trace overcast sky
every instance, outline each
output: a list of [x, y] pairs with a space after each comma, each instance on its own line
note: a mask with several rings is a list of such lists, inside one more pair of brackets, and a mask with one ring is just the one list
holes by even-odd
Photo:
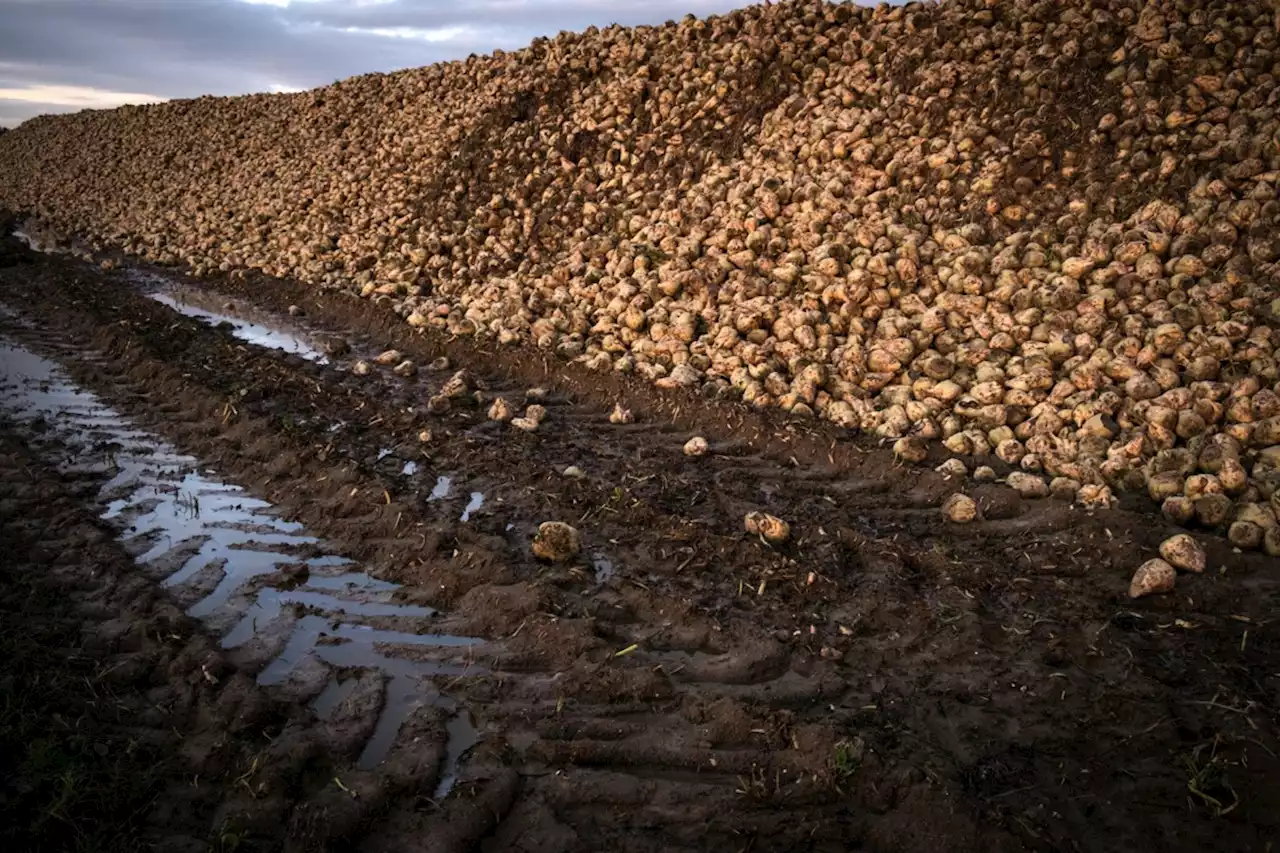
[[357, 74], [398, 69], [527, 45], [534, 37], [596, 25], [658, 23], [691, 13], [703, 17], [748, 5], [751, 0], [0, 0], [0, 125], [12, 126], [34, 115], [172, 98], [311, 88]]

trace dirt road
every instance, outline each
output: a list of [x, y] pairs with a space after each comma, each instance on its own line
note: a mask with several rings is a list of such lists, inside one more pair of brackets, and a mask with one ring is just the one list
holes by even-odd
[[[416, 332], [369, 302], [280, 282], [222, 281], [191, 287], [174, 274], [129, 268], [107, 273], [80, 261], [31, 253], [9, 238], [0, 252], [0, 402], [6, 692], [31, 706], [4, 723], [6, 823], [30, 849], [69, 849], [58, 834], [110, 813], [115, 849], [482, 850], [1265, 850], [1280, 833], [1280, 643], [1273, 622], [1280, 585], [1274, 561], [1206, 537], [1210, 571], [1180, 578], [1175, 594], [1130, 602], [1128, 577], [1172, 530], [1145, 504], [1090, 515], [1057, 500], [1025, 501], [1000, 484], [971, 485], [894, 462], [886, 450], [834, 430], [578, 372], [533, 352], [501, 353]], [[63, 802], [28, 747], [42, 720], [55, 738], [83, 733], [88, 749], [63, 749], [91, 787], [146, 767], [125, 820], [88, 797]], [[582, 532], [582, 553], [553, 564], [530, 550], [540, 523], [565, 522]], [[743, 532], [743, 515], [756, 509], [789, 521], [794, 535], [778, 547]], [[937, 507], [962, 487], [982, 505], [984, 522], [948, 525]], [[541, 404], [547, 416], [532, 433], [487, 417], [498, 396], [518, 411]], [[694, 434], [709, 439], [706, 456], [681, 451]], [[616, 403], [634, 412], [633, 424], [610, 423]]]

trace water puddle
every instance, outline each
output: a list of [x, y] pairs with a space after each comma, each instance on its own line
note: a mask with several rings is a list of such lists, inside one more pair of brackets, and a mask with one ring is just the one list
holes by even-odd
[[[400, 729], [414, 712], [429, 704], [451, 714], [446, 724], [446, 756], [435, 794], [436, 799], [444, 798], [455, 783], [461, 759], [478, 741], [478, 733], [466, 713], [453, 700], [437, 691], [428, 679], [438, 676], [462, 677], [488, 674], [486, 669], [467, 662], [440, 662], [392, 657], [380, 651], [379, 646], [402, 644], [462, 648], [477, 646], [481, 642], [473, 638], [444, 635], [420, 635], [342, 625], [334, 627], [329, 620], [311, 614], [300, 619], [285, 649], [259, 676], [259, 683], [269, 685], [281, 683], [309, 654], [336, 668], [374, 667], [388, 677], [383, 706], [378, 722], [357, 763], [359, 769], [373, 769], [388, 754]], [[335, 680], [330, 683], [315, 701], [316, 713], [326, 717], [349, 693], [352, 685], [345, 688]]]
[[[319, 589], [342, 590], [352, 589], [390, 591], [397, 589], [398, 585], [393, 583], [372, 578], [362, 573], [349, 573], [333, 576], [311, 577], [306, 585]], [[316, 562], [326, 558], [319, 558]]]
[[12, 236], [25, 244], [30, 250], [43, 253], [50, 250], [22, 229], [12, 231]]
[[[287, 328], [273, 317], [260, 316], [257, 320], [215, 308], [216, 297], [158, 273], [130, 267], [124, 270], [124, 276], [141, 287], [143, 295], [176, 311], [212, 326], [227, 324], [232, 335], [246, 342], [294, 354], [322, 365], [330, 364], [330, 360], [326, 354], [306, 341], [304, 334], [297, 330]], [[76, 254], [77, 248], [69, 250], [54, 243], [46, 244], [22, 229], [12, 231], [12, 236], [24, 243], [29, 249], [46, 254]]]
[[447, 476], [439, 476], [429, 496], [428, 500], [433, 501], [444, 499], [450, 492], [452, 485], [452, 478]]
[[471, 492], [469, 500], [460, 518], [461, 523], [469, 521], [473, 513], [479, 510], [484, 503], [485, 499], [484, 493], [476, 492]]
[[[55, 456], [65, 470], [100, 471], [107, 477], [101, 489], [102, 518], [112, 521], [141, 566], [165, 572], [164, 585], [195, 600], [187, 612], [232, 628], [219, 640], [224, 649], [245, 645], [276, 620], [294, 618], [282, 651], [258, 674], [261, 685], [280, 684], [309, 655], [339, 671], [376, 669], [387, 677], [384, 706], [374, 732], [359, 758], [360, 767], [373, 768], [387, 756], [403, 723], [418, 709], [430, 705], [448, 714], [447, 761], [435, 796], [444, 797], [456, 780], [460, 760], [479, 738], [474, 726], [457, 704], [434, 687], [431, 678], [481, 675], [486, 672], [471, 661], [478, 639], [420, 632], [435, 613], [431, 608], [396, 602], [397, 585], [354, 570], [350, 560], [321, 552], [322, 544], [299, 524], [277, 517], [271, 505], [201, 469], [199, 461], [141, 429], [93, 395], [74, 386], [54, 363], [12, 343], [0, 341], [0, 409], [29, 427], [30, 444]], [[355, 683], [335, 676], [313, 704], [321, 718], [332, 712]], [[283, 576], [293, 583], [253, 588], [265, 576]], [[467, 515], [483, 502], [483, 496], [473, 492]], [[442, 477], [444, 497], [451, 481]], [[376, 619], [377, 627], [361, 622]]]
[[413, 461], [407, 461], [402, 468], [402, 474], [405, 476], [414, 476], [419, 469], [418, 463]]
[[307, 342], [300, 332], [281, 327], [273, 321], [273, 325], [214, 308], [210, 304], [210, 296], [199, 291], [182, 285], [158, 274], [129, 268], [125, 275], [142, 287], [144, 295], [181, 313], [212, 326], [227, 324], [232, 335], [246, 342], [291, 353], [323, 365], [330, 362], [324, 353]]
[[346, 698], [350, 696], [357, 682], [354, 678], [343, 680], [336, 678], [332, 678], [321, 693], [312, 703], [313, 710], [320, 719], [328, 719], [333, 712]]
[[446, 753], [440, 778], [432, 798], [437, 801], [444, 799], [456, 783], [462, 759], [480, 740], [479, 733], [465, 708], [458, 708], [446, 724]]
[[595, 573], [595, 581], [602, 584], [608, 582], [614, 575], [616, 570], [613, 562], [603, 555], [596, 555], [592, 556], [592, 563]]
[[24, 227], [20, 227], [10, 232], [12, 236], [26, 245], [30, 250], [49, 255], [58, 255], [71, 254], [81, 256], [88, 260], [91, 256], [88, 247], [78, 240], [68, 242], [59, 240], [58, 236], [54, 234], [33, 234]]

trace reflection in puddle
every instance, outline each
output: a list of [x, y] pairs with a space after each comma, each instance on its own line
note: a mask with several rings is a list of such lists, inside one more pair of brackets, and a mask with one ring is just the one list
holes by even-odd
[[473, 513], [479, 510], [482, 506], [485, 499], [483, 493], [477, 492], [471, 492], [469, 501], [460, 517], [460, 521], [465, 522], [469, 521]]
[[34, 251], [41, 252], [52, 251], [38, 241], [23, 230], [18, 229], [11, 232], [13, 237], [21, 241], [30, 249]]
[[602, 555], [593, 555], [592, 562], [595, 573], [595, 578], [598, 583], [605, 583], [612, 578], [615, 572], [615, 568], [613, 562]]
[[446, 753], [440, 779], [434, 792], [433, 799], [439, 801], [445, 798], [457, 781], [460, 761], [480, 740], [480, 736], [471, 719], [468, 711], [464, 708], [458, 708], [446, 724]]
[[[108, 478], [98, 497], [106, 505], [102, 517], [114, 521], [140, 565], [163, 567], [166, 587], [186, 587], [200, 597], [187, 611], [198, 618], [240, 614], [220, 645], [229, 649], [252, 641], [266, 625], [282, 618], [296, 618], [283, 650], [258, 674], [260, 684], [279, 684], [308, 654], [338, 669], [375, 669], [387, 676], [386, 698], [375, 731], [360, 757], [360, 767], [372, 768], [386, 757], [403, 722], [418, 708], [430, 705], [449, 713], [446, 767], [436, 797], [446, 795], [457, 776], [457, 763], [479, 737], [465, 713], [429, 681], [432, 676], [482, 675], [486, 671], [470, 662], [479, 639], [417, 632], [434, 613], [430, 608], [393, 601], [399, 586], [351, 569], [350, 561], [335, 555], [314, 556], [321, 543], [299, 524], [278, 518], [271, 505], [248, 495], [241, 487], [219, 481], [192, 458], [139, 428], [89, 393], [76, 388], [53, 363], [25, 349], [0, 341], [0, 407], [19, 421], [44, 423], [27, 437], [32, 446], [56, 455], [65, 471], [102, 471]], [[301, 581], [294, 589], [263, 587], [244, 600], [253, 578], [281, 574], [288, 566]], [[350, 689], [335, 680], [315, 701], [317, 715], [330, 714]], [[396, 647], [439, 650], [440, 661], [395, 656]], [[387, 630], [388, 620], [414, 630]], [[361, 623], [362, 619], [380, 619], [378, 629]]]
[[[174, 551], [178, 544], [202, 538], [200, 548], [163, 582], [170, 587], [183, 585], [214, 564], [222, 564], [222, 577], [215, 588], [188, 609], [189, 614], [198, 618], [212, 615], [245, 583], [256, 576], [273, 574], [299, 558], [288, 551], [318, 544], [318, 540], [302, 533], [302, 526], [265, 513], [271, 505], [246, 495], [241, 488], [207, 479], [202, 473], [168, 474], [154, 465], [149, 454], [126, 453], [114, 456], [117, 473], [101, 490], [104, 497], [124, 492], [126, 496], [110, 501], [102, 518], [130, 521], [126, 541], [152, 544], [136, 558], [143, 565]], [[180, 467], [195, 466], [195, 458], [172, 457]], [[323, 567], [315, 559], [303, 560], [311, 570]]]
[[322, 692], [314, 701], [312, 705], [315, 714], [321, 719], [327, 719], [332, 713], [352, 692], [357, 684], [357, 680], [353, 678], [345, 680], [340, 680], [335, 677], [330, 680]]
[[[412, 713], [424, 706], [433, 705], [453, 715], [446, 725], [446, 758], [435, 798], [444, 797], [456, 781], [458, 765], [462, 757], [478, 740], [478, 734], [464, 711], [451, 699], [439, 693], [427, 679], [436, 676], [475, 676], [487, 674], [487, 669], [468, 663], [422, 661], [388, 656], [379, 651], [377, 645], [410, 644], [417, 646], [472, 647], [481, 642], [472, 638], [443, 635], [418, 635], [341, 625], [333, 627], [328, 619], [310, 615], [300, 619], [285, 649], [258, 677], [263, 685], [279, 684], [309, 654], [336, 668], [373, 667], [388, 676], [382, 711], [376, 726], [358, 761], [360, 769], [372, 769], [388, 754], [399, 730]], [[336, 695], [342, 688], [331, 683], [316, 701], [317, 713], [329, 714], [342, 701], [343, 695]], [[320, 642], [326, 638], [342, 639], [340, 643]]]
[[429, 500], [439, 500], [447, 497], [451, 489], [452, 483], [452, 478], [447, 476], [439, 476], [435, 485], [430, 493]]
[[246, 342], [291, 353], [320, 364], [328, 364], [328, 359], [322, 352], [308, 344], [299, 334], [284, 329], [275, 329], [261, 323], [196, 304], [203, 301], [197, 292], [181, 286], [162, 276], [137, 270], [129, 270], [128, 274], [131, 279], [145, 286], [144, 295], [183, 314], [213, 326], [223, 323], [229, 324], [232, 335]]
[[416, 474], [419, 468], [418, 462], [409, 461], [404, 464], [402, 470], [402, 474], [406, 476], [412, 476]]
[[434, 663], [386, 656], [374, 648], [379, 645], [409, 644], [413, 645], [464, 648], [478, 645], [480, 641], [470, 638], [447, 635], [420, 635], [401, 632], [374, 630], [352, 625], [334, 624], [331, 619], [314, 615], [308, 615], [299, 619], [285, 649], [259, 675], [259, 683], [266, 685], [277, 684], [284, 680], [309, 653], [337, 667], [374, 667], [394, 678], [400, 676], [418, 678], [440, 675], [451, 676], [485, 674], [483, 669], [468, 663]]
[[[31, 250], [42, 254], [55, 255], [78, 254], [88, 259], [88, 247], [79, 241], [67, 241], [52, 233], [32, 235], [25, 227], [16, 229], [10, 232], [11, 236], [25, 244]], [[38, 223], [34, 223], [29, 220], [27, 226], [35, 224], [37, 231], [41, 230]], [[0, 237], [5, 236], [0, 231]]]
[[[313, 575], [307, 580], [307, 585], [314, 588], [334, 590], [345, 590], [352, 589], [389, 591], [397, 589], [397, 584], [372, 578], [362, 573], [349, 573], [335, 576], [324, 576], [318, 577]], [[320, 558], [310, 562], [313, 567], [322, 561], [331, 558]], [[335, 565], [333, 562], [326, 565]], [[333, 558], [339, 560], [343, 558]]]

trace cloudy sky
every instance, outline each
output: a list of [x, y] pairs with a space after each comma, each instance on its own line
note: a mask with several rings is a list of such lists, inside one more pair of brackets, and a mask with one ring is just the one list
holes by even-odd
[[746, 5], [752, 0], [0, 0], [0, 125], [12, 126], [33, 115], [181, 97], [310, 88], [364, 72], [387, 71], [527, 45], [534, 37], [596, 25], [658, 23], [690, 13], [703, 17]]

